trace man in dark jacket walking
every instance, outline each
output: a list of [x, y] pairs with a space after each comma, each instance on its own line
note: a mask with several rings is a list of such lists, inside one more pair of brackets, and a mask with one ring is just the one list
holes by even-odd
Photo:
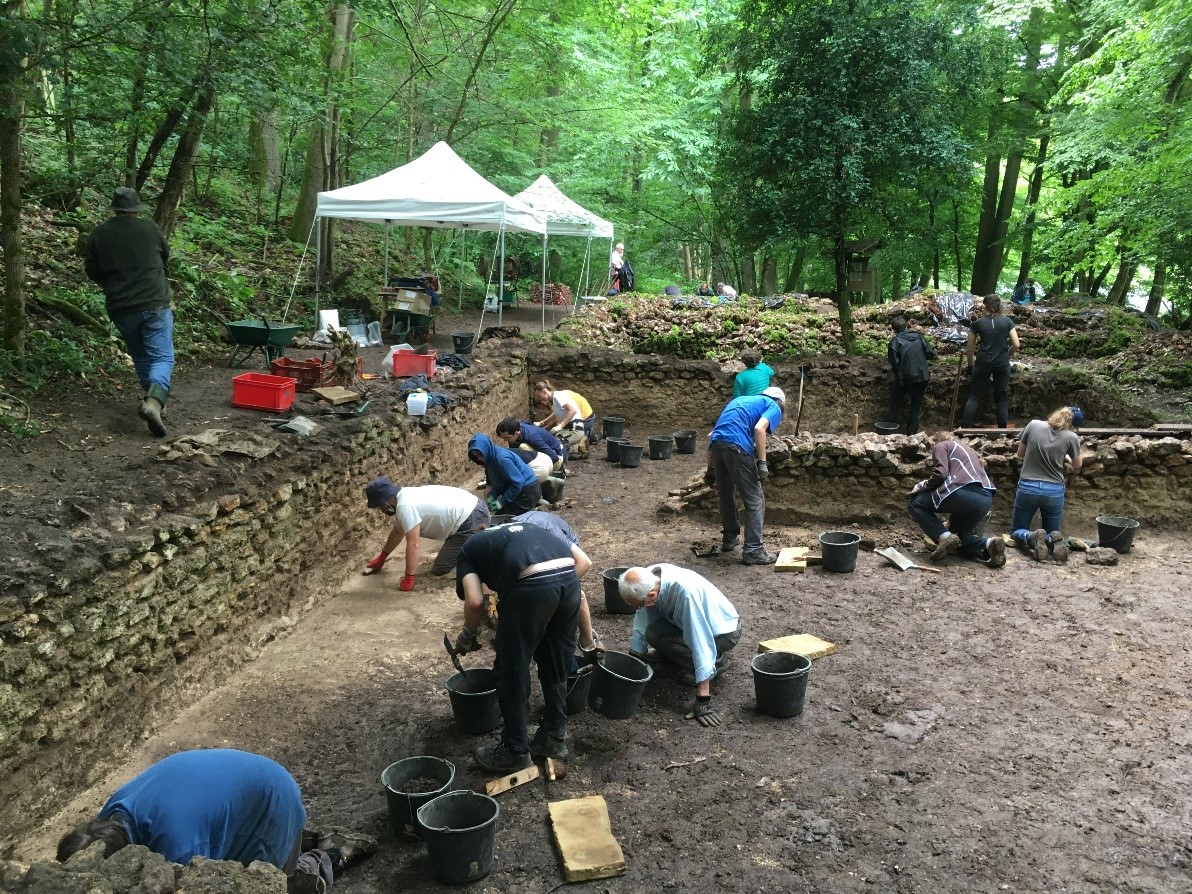
[[84, 249], [85, 274], [105, 292], [107, 313], [124, 340], [144, 393], [139, 413], [155, 436], [164, 437], [167, 433], [161, 416], [169, 394], [174, 358], [172, 335], [173, 317], [165, 268], [169, 255], [168, 243], [155, 223], [138, 215], [147, 208], [133, 189], [122, 187], [115, 190], [111, 206], [116, 216], [97, 227], [87, 240]]
[[919, 332], [908, 329], [908, 320], [900, 314], [890, 321], [894, 334], [888, 345], [888, 358], [892, 373], [887, 420], [888, 424], [897, 425], [901, 414], [902, 405], [909, 395], [910, 403], [905, 433], [910, 436], [918, 431], [925, 394], [930, 378], [929, 361], [935, 359], [935, 354], [931, 346]]

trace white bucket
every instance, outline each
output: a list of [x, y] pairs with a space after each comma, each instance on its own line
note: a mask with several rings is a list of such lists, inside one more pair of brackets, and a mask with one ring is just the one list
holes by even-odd
[[415, 416], [421, 416], [426, 414], [428, 403], [428, 394], [424, 392], [412, 392], [407, 396], [406, 403], [408, 415]]

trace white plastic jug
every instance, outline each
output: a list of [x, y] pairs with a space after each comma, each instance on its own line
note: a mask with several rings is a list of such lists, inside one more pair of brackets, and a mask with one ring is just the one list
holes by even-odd
[[407, 396], [406, 403], [408, 415], [415, 416], [421, 416], [426, 414], [428, 403], [428, 394], [425, 392], [412, 392]]
[[367, 326], [367, 336], [368, 346], [376, 346], [382, 344], [382, 338], [381, 323], [378, 321], [372, 321]]

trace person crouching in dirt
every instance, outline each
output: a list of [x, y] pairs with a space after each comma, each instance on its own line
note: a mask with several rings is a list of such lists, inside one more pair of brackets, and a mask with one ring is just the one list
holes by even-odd
[[[951, 432], [939, 432], [933, 436], [931, 455], [933, 470], [929, 477], [917, 483], [909, 494], [908, 511], [926, 535], [936, 543], [930, 557], [938, 562], [952, 553], [986, 563], [993, 569], [1005, 566], [1005, 544], [1000, 536], [986, 538], [975, 533], [975, 529], [989, 513], [996, 490], [989, 478], [982, 458], [968, 446], [955, 439]], [[947, 527], [939, 520], [937, 513], [949, 515]]]
[[[532, 524], [508, 523], [481, 532], [464, 545], [457, 567], [457, 593], [464, 601], [464, 622], [454, 644], [460, 654], [478, 649], [477, 634], [484, 610], [484, 586], [498, 594], [500, 617], [495, 636], [497, 696], [504, 723], [501, 740], [475, 751], [476, 764], [488, 771], [510, 773], [530, 766], [533, 757], [564, 760], [567, 756], [566, 735], [567, 681], [576, 650], [581, 576], [590, 566], [583, 553], [550, 531]], [[530, 688], [529, 664], [535, 660], [545, 703], [539, 729], [530, 741], [527, 730]]]
[[762, 541], [765, 501], [762, 483], [769, 475], [766, 448], [768, 433], [773, 433], [781, 422], [786, 396], [779, 387], [768, 387], [761, 394], [736, 398], [730, 401], [721, 413], [709, 438], [708, 459], [704, 479], [707, 486], [717, 486], [722, 532], [721, 552], [731, 552], [736, 549], [741, 528], [741, 520], [734, 497], [739, 493], [743, 502], [745, 535], [742, 563], [748, 565], [774, 564], [777, 557], [766, 550]]
[[[1067, 541], [1061, 533], [1066, 491], [1066, 472], [1080, 470], [1082, 463], [1080, 440], [1075, 430], [1083, 423], [1083, 413], [1079, 407], [1069, 406], [1057, 409], [1045, 420], [1031, 420], [1020, 433], [1017, 455], [1022, 462], [1020, 477], [1015, 494], [1011, 520], [1011, 538], [1041, 562], [1050, 556], [1058, 564], [1066, 563], [1069, 556]], [[1038, 511], [1042, 527], [1033, 531], [1029, 527]]]
[[444, 542], [432, 566], [431, 574], [444, 576], [454, 569], [460, 549], [469, 537], [489, 524], [490, 512], [484, 501], [460, 488], [437, 485], [402, 487], [383, 476], [371, 480], [365, 487], [368, 508], [377, 510], [395, 518], [393, 526], [380, 553], [368, 563], [363, 573], [370, 574], [380, 571], [392, 552], [404, 541], [406, 545], [404, 573], [398, 589], [407, 592], [414, 590], [422, 536]]
[[534, 472], [525, 461], [509, 448], [496, 446], [486, 434], [476, 432], [468, 442], [468, 456], [471, 461], [485, 468], [485, 495], [488, 508], [494, 513], [515, 513], [538, 509], [542, 498], [542, 490]]
[[683, 683], [696, 688], [696, 701], [685, 719], [693, 719], [703, 726], [719, 726], [722, 718], [712, 705], [710, 681], [728, 662], [728, 654], [740, 641], [741, 631], [738, 612], [720, 590], [696, 572], [676, 565], [661, 563], [648, 567], [633, 567], [624, 572], [618, 580], [618, 590], [625, 602], [636, 609], [630, 642], [630, 653], [644, 661], [650, 658], [649, 647], [684, 671]]
[[497, 425], [496, 434], [511, 449], [534, 454], [529, 464], [534, 471], [540, 483], [551, 474], [561, 477], [565, 475], [565, 463], [567, 455], [567, 448], [559, 439], [542, 427], [511, 417], [506, 417]]
[[330, 831], [323, 834], [303, 829], [307, 816], [298, 784], [284, 767], [265, 756], [229, 749], [181, 751], [159, 761], [116, 791], [106, 802], [98, 818], [65, 835], [58, 844], [57, 858], [60, 863], [97, 841], [103, 842], [105, 859], [128, 844], [142, 845], [175, 864], [187, 865], [194, 856], [250, 864], [257, 860], [280, 868], [289, 878], [289, 891], [298, 894], [331, 891], [333, 881], [348, 863], [376, 852], [376, 839], [360, 834]]
[[539, 426], [549, 428], [552, 433], [557, 435], [568, 429], [582, 431], [589, 444], [595, 445], [599, 440], [599, 435], [594, 426], [595, 416], [591, 405], [578, 391], [556, 390], [547, 379], [534, 384], [533, 399], [536, 405], [551, 408], [551, 414], [534, 424]]

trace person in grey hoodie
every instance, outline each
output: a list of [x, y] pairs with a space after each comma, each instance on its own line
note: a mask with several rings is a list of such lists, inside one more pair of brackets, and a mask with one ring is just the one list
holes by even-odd
[[935, 359], [935, 353], [930, 344], [919, 332], [908, 328], [908, 322], [905, 316], [897, 315], [891, 321], [894, 336], [890, 339], [888, 347], [888, 359], [892, 372], [887, 419], [887, 424], [898, 425], [902, 407], [908, 396], [910, 401], [905, 434], [910, 435], [918, 433], [925, 393], [930, 380], [930, 361]]

